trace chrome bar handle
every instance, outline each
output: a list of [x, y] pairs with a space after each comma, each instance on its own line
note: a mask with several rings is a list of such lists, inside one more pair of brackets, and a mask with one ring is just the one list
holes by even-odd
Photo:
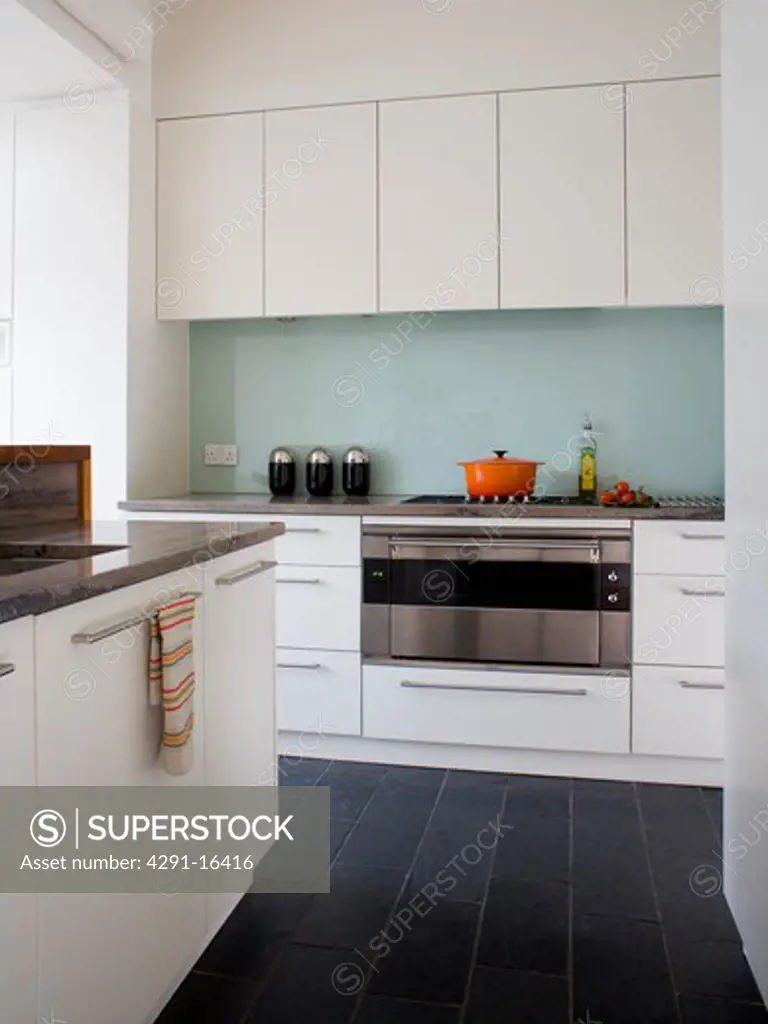
[[277, 662], [275, 667], [285, 669], [291, 669], [314, 670], [312, 671], [320, 670], [323, 666], [319, 663], [293, 663]]
[[249, 578], [259, 575], [264, 572], [274, 569], [279, 564], [275, 561], [262, 561], [252, 565], [215, 579], [215, 585], [220, 586], [230, 586]]
[[144, 625], [161, 608], [178, 601], [190, 598], [199, 599], [202, 595], [198, 593], [188, 592], [177, 595], [171, 598], [165, 603], [154, 608], [140, 611], [131, 616], [103, 626], [84, 630], [72, 635], [70, 640], [74, 644], [84, 644], [91, 645], [134, 627]]
[[293, 533], [314, 534], [323, 532], [321, 527], [298, 527], [290, 526], [292, 527], [285, 526], [285, 533]]
[[11, 663], [0, 663], [0, 678], [8, 676], [14, 673], [16, 669], [15, 665]]
[[693, 597], [697, 596], [708, 597], [725, 597], [725, 590], [713, 590], [684, 588], [680, 588], [683, 595]]
[[494, 693], [514, 693], [538, 695], [567, 696], [587, 696], [590, 692], [585, 688], [562, 689], [554, 687], [517, 687], [513, 686], [493, 687], [488, 687], [459, 684], [445, 684], [421, 682], [406, 680], [402, 680], [399, 685], [404, 688], [417, 689]]
[[685, 532], [681, 534], [683, 539], [692, 540], [724, 540], [724, 534], [716, 534], [712, 533], [708, 534], [703, 534], [687, 533]]
[[280, 584], [288, 583], [289, 584], [317, 584], [321, 583], [320, 578], [314, 578], [296, 577], [294, 578], [278, 578], [276, 582]]
[[715, 683], [699, 682], [684, 680], [679, 680], [679, 686], [686, 689], [701, 690], [725, 690], [725, 683]]

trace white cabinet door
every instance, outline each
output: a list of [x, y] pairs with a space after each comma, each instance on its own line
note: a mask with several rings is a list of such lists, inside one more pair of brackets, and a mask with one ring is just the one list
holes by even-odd
[[359, 568], [346, 567], [288, 566], [280, 564], [277, 575], [277, 643], [279, 647], [336, 651], [359, 651], [361, 631], [361, 573]]
[[163, 122], [158, 125], [158, 168], [157, 311], [159, 319], [194, 319], [254, 317], [263, 315], [263, 210], [267, 201], [263, 168], [263, 114], [242, 114]]
[[[162, 727], [160, 709], [149, 705], [147, 686], [148, 628], [146, 624], [130, 626], [96, 643], [73, 643], [73, 635], [123, 623], [140, 613], [188, 592], [201, 592], [203, 573], [200, 568], [189, 568], [47, 613], [36, 620], [38, 767], [39, 785], [204, 785], [204, 717], [198, 713], [194, 737], [194, 767], [188, 775], [171, 777], [157, 759]], [[194, 653], [197, 688], [194, 701], [199, 712], [204, 700], [203, 601], [198, 601], [195, 620]]]
[[266, 176], [270, 191], [266, 215], [266, 316], [374, 313], [377, 309], [376, 212], [376, 104], [268, 112], [266, 116]]
[[0, 110], [0, 321], [12, 319], [13, 261], [14, 161], [14, 128], [15, 118], [12, 110], [5, 108]]
[[439, 99], [408, 100], [379, 104], [380, 259], [380, 311], [483, 309], [498, 308], [497, 99], [493, 95], [481, 95]]
[[[34, 625], [31, 617], [0, 625], [0, 725], [2, 729], [2, 743], [0, 747], [0, 786], [35, 786], [34, 653]], [[37, 997], [36, 896], [32, 894], [0, 894], [0, 1015], [4, 1021], [32, 1022], [37, 1020]]]
[[725, 685], [723, 669], [653, 667], [649, 668], [637, 666], [633, 669], [632, 707], [632, 749], [635, 754], [723, 759], [725, 745]]
[[624, 267], [624, 121], [621, 111], [610, 110], [601, 87], [511, 93], [500, 96], [501, 306], [508, 308], [564, 307], [597, 307], [623, 304], [625, 296]]
[[720, 79], [634, 83], [627, 87], [627, 214], [628, 236], [628, 297], [630, 305], [651, 306], [678, 305], [710, 305], [722, 302], [720, 265], [722, 261], [720, 142]]
[[633, 582], [633, 663], [644, 665], [722, 667], [725, 662], [725, 620], [724, 607], [725, 581], [716, 577], [647, 575], [636, 575]]
[[252, 786], [274, 784], [276, 779], [275, 670], [275, 577], [273, 544], [269, 543], [248, 548], [214, 560], [206, 569], [205, 600], [205, 705], [204, 703], [207, 785]]
[[281, 649], [277, 650], [277, 713], [278, 727], [282, 730], [324, 735], [361, 735], [361, 660], [360, 653]]

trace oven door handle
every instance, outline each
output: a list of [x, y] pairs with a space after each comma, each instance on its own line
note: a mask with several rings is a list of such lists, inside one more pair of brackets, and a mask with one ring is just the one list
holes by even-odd
[[551, 687], [502, 686], [498, 687], [484, 686], [474, 686], [467, 684], [444, 684], [403, 680], [399, 683], [402, 688], [415, 689], [493, 693], [515, 693], [533, 695], [560, 696], [576, 696], [581, 697], [588, 696], [589, 692], [586, 688], [572, 688], [566, 689]]
[[563, 541], [523, 538], [497, 540], [492, 538], [467, 537], [459, 539], [449, 538], [391, 539], [389, 543], [391, 558], [417, 559], [419, 550], [430, 549], [442, 549], [454, 553], [459, 558], [477, 560], [498, 560], [498, 556], [519, 556], [519, 560], [523, 560], [523, 554], [530, 553], [535, 561], [537, 553], [558, 551], [582, 553], [585, 562], [600, 563], [600, 546], [593, 540], [575, 540]]

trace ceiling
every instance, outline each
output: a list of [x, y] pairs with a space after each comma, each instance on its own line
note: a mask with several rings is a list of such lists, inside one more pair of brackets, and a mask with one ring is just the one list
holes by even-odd
[[74, 83], [86, 82], [96, 88], [105, 87], [92, 77], [96, 67], [81, 52], [63, 39], [37, 17], [14, 0], [0, 0], [0, 102], [11, 102], [63, 95], [66, 89]]

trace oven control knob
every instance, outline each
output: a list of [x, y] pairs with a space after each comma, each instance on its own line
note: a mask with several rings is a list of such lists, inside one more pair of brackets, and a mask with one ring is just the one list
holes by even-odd
[[609, 603], [617, 603], [619, 599], [619, 594], [614, 592], [609, 594], [607, 598]]
[[614, 570], [609, 572], [607, 577], [610, 582], [616, 582], [619, 578], [618, 573]]

